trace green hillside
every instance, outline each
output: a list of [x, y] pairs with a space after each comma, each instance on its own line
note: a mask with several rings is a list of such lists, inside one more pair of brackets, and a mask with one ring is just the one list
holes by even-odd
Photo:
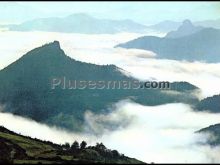
[[62, 164], [66, 163], [70, 164], [89, 163], [106, 163], [129, 164], [143, 164], [143, 162], [127, 157], [115, 150], [110, 150], [105, 147], [102, 143], [99, 143], [95, 146], [89, 146], [87, 147], [85, 142], [82, 142], [80, 146], [76, 141], [71, 146], [67, 143], [63, 145], [54, 144], [50, 142], [42, 141], [37, 139], [33, 139], [29, 137], [22, 136], [10, 131], [5, 128], [0, 126], [0, 164], [4, 163], [23, 164], [40, 164], [38, 163], [45, 164]]

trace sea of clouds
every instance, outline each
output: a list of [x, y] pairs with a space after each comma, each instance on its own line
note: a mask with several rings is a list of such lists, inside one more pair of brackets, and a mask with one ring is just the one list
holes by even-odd
[[[216, 63], [194, 62], [167, 60], [154, 59], [156, 55], [154, 52], [136, 49], [113, 48], [118, 44], [137, 38], [144, 34], [128, 33], [94, 35], [65, 33], [41, 32], [12, 32], [6, 31], [4, 32], [0, 32], [0, 49], [1, 53], [0, 60], [0, 70], [18, 59], [27, 52], [46, 43], [52, 42], [56, 40], [60, 41], [61, 47], [67, 55], [77, 60], [98, 64], [114, 64], [123, 69], [135, 77], [143, 80], [150, 79], [161, 81], [186, 81], [195, 85], [202, 89], [202, 92], [200, 98], [211, 96], [215, 94], [220, 94], [220, 90], [219, 86], [220, 82], [220, 63]], [[164, 36], [166, 34], [154, 32], [150, 32], [145, 34], [146, 35]]]
[[[68, 132], [59, 128], [49, 126], [35, 122], [31, 120], [5, 113], [0, 113], [0, 124], [15, 132], [45, 140], [49, 140], [57, 143], [61, 143], [86, 140], [91, 146], [98, 142], [103, 142], [108, 148], [115, 149], [128, 156], [137, 158], [146, 162], [195, 162], [199, 163], [212, 162], [220, 162], [219, 157], [219, 147], [211, 148], [208, 146], [202, 146], [198, 144], [206, 141], [209, 135], [194, 134], [195, 131], [213, 124], [219, 123], [220, 119], [220, 115], [216, 114], [202, 113], [194, 112], [189, 105], [183, 104], [167, 104], [153, 107], [140, 105], [127, 100], [117, 102], [111, 112], [113, 113], [96, 115], [88, 111], [85, 115], [85, 129], [91, 130], [80, 133]], [[166, 60], [155, 59], [156, 54], [152, 52], [143, 50], [133, 49], [113, 48], [117, 44], [131, 40], [141, 36], [141, 34], [122, 33], [111, 35], [107, 34], [97, 35], [73, 34], [42, 32], [9, 32], [0, 32], [0, 49], [1, 53], [0, 60], [0, 70], [18, 59], [24, 54], [32, 49], [55, 40], [60, 41], [61, 47], [67, 55], [77, 60], [98, 64], [114, 64], [126, 71], [129, 74], [141, 80], [152, 79], [160, 81], [187, 81], [201, 88], [201, 93], [197, 96], [201, 99], [205, 97], [220, 93], [220, 63], [210, 64], [203, 62], [193, 62]], [[108, 125], [117, 124], [117, 129], [112, 130]], [[164, 36], [164, 34], [151, 32], [150, 35]]]
[[[145, 162], [166, 163], [215, 163], [220, 162], [219, 154], [220, 148], [216, 147], [213, 148], [207, 145], [200, 145], [206, 142], [210, 135], [194, 133], [199, 129], [215, 123], [218, 123], [220, 119], [220, 115], [194, 112], [188, 105], [179, 103], [177, 104], [168, 104], [154, 107], [144, 106], [131, 102], [128, 99], [117, 103], [112, 112], [113, 113], [96, 115], [88, 111], [85, 115], [86, 122], [85, 127], [94, 130], [94, 133], [90, 132], [92, 131], [79, 133], [66, 131], [56, 127], [50, 127], [25, 118], [12, 115], [8, 113], [0, 113], [0, 124], [11, 130], [21, 134], [44, 140], [48, 140], [60, 144], [67, 142], [71, 143], [76, 140], [80, 142], [85, 139], [89, 145], [94, 145], [98, 142], [103, 142], [108, 148], [115, 149], [128, 156], [136, 158]], [[107, 126], [116, 123], [120, 126], [116, 129], [112, 130]]]

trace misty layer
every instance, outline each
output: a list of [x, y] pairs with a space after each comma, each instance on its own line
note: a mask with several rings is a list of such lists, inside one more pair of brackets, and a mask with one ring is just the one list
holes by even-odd
[[[206, 126], [219, 122], [220, 116], [207, 113], [195, 113], [188, 105], [182, 104], [170, 104], [153, 107], [144, 106], [130, 102], [129, 99], [116, 104], [111, 114], [96, 115], [88, 111], [85, 115], [86, 122], [84, 127], [89, 129], [81, 134], [72, 132], [67, 132], [59, 128], [51, 127], [20, 117], [15, 116], [11, 114], [0, 113], [0, 125], [3, 125], [7, 128], [19, 133], [44, 140], [51, 140], [56, 143], [72, 142], [73, 139], [78, 141], [85, 140], [91, 145], [97, 142], [103, 142], [108, 147], [117, 149], [129, 156], [135, 157], [146, 162], [184, 162], [188, 163], [199, 162], [203, 163], [205, 162], [210, 163], [219, 162], [219, 149], [217, 146], [212, 148], [204, 144], [210, 137], [206, 134], [195, 134], [195, 131]], [[117, 123], [117, 129], [111, 129], [116, 125]], [[92, 127], [95, 132], [91, 131]], [[33, 129], [39, 131], [32, 131]]]
[[[144, 106], [136, 104], [123, 102], [115, 105], [117, 107], [110, 107], [113, 113], [97, 114], [86, 108], [84, 115], [85, 122], [82, 124], [84, 132], [80, 133], [72, 132], [68, 132], [59, 128], [51, 127], [20, 117], [5, 113], [1, 113], [0, 118], [0, 124], [16, 132], [45, 140], [51, 140], [57, 143], [71, 142], [75, 139], [79, 141], [85, 140], [90, 144], [103, 141], [109, 148], [115, 148], [129, 156], [138, 158], [147, 162], [188, 162], [192, 161], [197, 162], [219, 162], [218, 156], [218, 147], [212, 148], [206, 145], [201, 146], [210, 136], [193, 134], [194, 132], [208, 126], [219, 122], [219, 114], [195, 113], [188, 105], [182, 104], [171, 104], [152, 107]], [[148, 51], [141, 51], [137, 49], [129, 50], [118, 48], [113, 48], [114, 45], [131, 40], [140, 36], [139, 34], [96, 35], [88, 35], [53, 33], [45, 33], [37, 32], [27, 33], [5, 32], [0, 34], [0, 47], [2, 51], [1, 62], [1, 68], [3, 68], [19, 58], [28, 51], [53, 40], [59, 40], [61, 45], [66, 53], [74, 59], [86, 62], [98, 64], [115, 64], [121, 68], [124, 75], [133, 76], [141, 80], [149, 79], [163, 81], [186, 81], [201, 88], [202, 94], [198, 91], [193, 94], [201, 98], [215, 94], [219, 94], [220, 73], [219, 64], [209, 64], [201, 62], [188, 62], [169, 60], [164, 60], [154, 59], [155, 54]], [[173, 91], [168, 94], [177, 97], [181, 97], [177, 91]], [[68, 120], [61, 112], [56, 119]], [[14, 45], [14, 49], [9, 48], [12, 43]], [[20, 41], [14, 40], [15, 37]]]

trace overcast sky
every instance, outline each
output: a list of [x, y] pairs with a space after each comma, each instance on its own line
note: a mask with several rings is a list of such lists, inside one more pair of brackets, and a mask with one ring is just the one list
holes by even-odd
[[59, 17], [66, 16], [75, 13], [87, 13], [100, 18], [123, 19], [132, 19], [138, 22], [146, 24], [153, 24], [162, 21], [166, 20], [181, 21], [185, 19], [190, 19], [193, 21], [205, 20], [210, 19], [216, 19], [220, 18], [219, 14], [220, 8], [219, 2], [0, 2], [0, 23], [19, 23], [30, 19], [44, 17], [52, 17], [50, 16]]

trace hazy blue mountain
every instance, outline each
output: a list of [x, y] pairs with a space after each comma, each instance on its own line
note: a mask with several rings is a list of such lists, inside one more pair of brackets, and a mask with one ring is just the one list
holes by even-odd
[[193, 24], [198, 25], [205, 27], [210, 27], [220, 29], [220, 19], [215, 19], [217, 20], [208, 20], [196, 22]]
[[[156, 24], [148, 26], [148, 28], [163, 32], [168, 33], [172, 31], [176, 31], [182, 24], [182, 22], [178, 22], [169, 20], [165, 20], [167, 21], [160, 22]], [[198, 27], [200, 26], [208, 28], [213, 28], [220, 29], [220, 19], [215, 19], [217, 20], [209, 20], [193, 22], [194, 25]]]
[[207, 143], [213, 146], [215, 146], [220, 145], [220, 124], [214, 124], [216, 125], [212, 125], [208, 127], [202, 129], [196, 132], [199, 133], [206, 133], [210, 134], [214, 136], [214, 139], [213, 137], [208, 139]]
[[58, 41], [54, 42], [35, 49], [29, 52], [12, 64], [0, 71], [0, 103], [5, 105], [5, 111], [18, 115], [31, 118], [36, 121], [49, 124], [50, 125], [54, 125], [68, 129], [81, 131], [83, 126], [85, 111], [89, 110], [95, 113], [102, 113], [111, 111], [110, 106], [120, 100], [129, 98], [135, 102], [146, 105], [158, 105], [166, 103], [181, 102], [192, 104], [198, 103], [198, 99], [189, 93], [198, 88], [186, 82], [171, 83], [171, 90], [180, 91], [178, 97], [160, 89], [105, 89], [68, 89], [64, 90], [60, 86], [54, 89], [51, 88], [51, 84], [52, 78], [61, 78], [66, 77], [67, 80], [80, 80], [87, 81], [91, 80], [96, 81], [133, 81], [134, 79], [121, 73], [117, 67], [113, 65], [96, 65], [77, 61], [65, 55]]
[[148, 26], [148, 28], [153, 29], [157, 31], [164, 32], [166, 33], [177, 29], [181, 24], [181, 22], [177, 22], [168, 20], [161, 22], [160, 23]]
[[135, 39], [128, 42], [117, 45], [116, 47], [133, 48], [148, 50], [155, 52], [157, 54], [157, 58], [169, 59], [180, 60], [197, 61], [197, 60], [201, 61], [212, 62], [220, 62], [220, 30], [211, 28], [206, 28], [187, 36], [176, 38], [169, 38], [165, 37], [163, 38], [151, 36], [146, 36]]
[[147, 27], [138, 23], [134, 22], [130, 20], [118, 20], [102, 19], [98, 19], [86, 14], [80, 13], [79, 14], [75, 14], [65, 17], [61, 18], [57, 17], [54, 17], [38, 19], [31, 20], [18, 25], [11, 26], [10, 25], [9, 30], [16, 31], [43, 31], [56, 32], [75, 33], [96, 34], [110, 33], [110, 34], [114, 33], [123, 32], [144, 32], [147, 28]]
[[220, 113], [220, 95], [214, 95], [216, 96], [209, 97], [204, 99], [200, 101], [198, 105], [195, 107], [200, 111], [206, 111], [214, 113]]
[[167, 38], [176, 38], [183, 37], [189, 35], [190, 35], [199, 31], [203, 29], [203, 27], [199, 26], [194, 26], [190, 20], [185, 20], [185, 22], [184, 20], [182, 24], [176, 31], [172, 31], [166, 34], [168, 35], [164, 36]]

